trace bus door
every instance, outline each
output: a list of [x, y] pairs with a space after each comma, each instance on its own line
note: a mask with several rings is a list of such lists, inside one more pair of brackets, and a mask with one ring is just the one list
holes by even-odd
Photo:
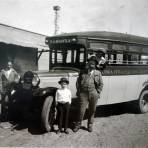
[[[76, 94], [77, 89], [76, 88], [76, 83], [78, 75], [78, 70], [76, 68], [72, 67], [71, 70], [68, 71], [69, 85], [69, 89], [70, 89], [72, 94], [72, 98], [76, 98], [77, 97]], [[81, 55], [79, 50], [73, 49], [72, 50], [71, 49], [67, 50], [67, 52], [66, 63], [72, 65], [70, 66], [74, 66], [74, 64], [77, 68], [78, 65], [76, 64], [79, 64], [82, 55]]]
[[72, 94], [72, 98], [76, 98], [76, 91], [77, 91], [76, 87], [76, 83], [79, 71], [80, 68], [84, 68], [85, 54], [85, 49], [84, 47], [76, 46], [71, 47], [67, 46], [67, 47], [62, 49], [61, 51], [65, 52], [62, 55], [65, 57], [60, 56], [58, 57], [62, 57], [63, 60], [61, 60], [65, 62], [62, 63], [62, 67], [65, 68], [65, 72], [66, 70], [68, 74], [69, 84], [69, 89], [71, 90]]

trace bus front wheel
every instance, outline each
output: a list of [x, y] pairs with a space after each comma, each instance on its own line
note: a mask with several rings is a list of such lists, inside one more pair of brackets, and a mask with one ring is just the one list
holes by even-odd
[[52, 129], [55, 113], [55, 112], [53, 104], [53, 96], [47, 96], [44, 102], [42, 110], [41, 118], [44, 130], [47, 132], [51, 131], [51, 127]]
[[143, 90], [139, 98], [138, 103], [138, 109], [140, 113], [144, 113], [148, 112], [148, 90]]

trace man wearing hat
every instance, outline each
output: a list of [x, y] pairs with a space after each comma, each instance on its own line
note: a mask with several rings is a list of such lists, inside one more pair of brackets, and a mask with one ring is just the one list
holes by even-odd
[[102, 76], [100, 71], [96, 70], [96, 66], [98, 65], [98, 61], [96, 57], [94, 56], [93, 56], [88, 59], [88, 62], [85, 69], [84, 70], [80, 72], [79, 77], [78, 77], [76, 85], [77, 85], [77, 94], [79, 98], [79, 111], [78, 120], [73, 131], [76, 132], [80, 129], [81, 124], [87, 107], [88, 105], [88, 125], [87, 125], [89, 133], [90, 132], [92, 132], [93, 128], [94, 116], [96, 108], [96, 105], [103, 87], [103, 83]]

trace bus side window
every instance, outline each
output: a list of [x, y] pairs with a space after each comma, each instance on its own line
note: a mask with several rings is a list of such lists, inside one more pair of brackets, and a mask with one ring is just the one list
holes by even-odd
[[141, 57], [140, 64], [144, 64], [144, 65], [148, 64], [148, 55], [141, 55]]
[[139, 55], [137, 54], [128, 54], [127, 58], [128, 57], [127, 61], [128, 59], [128, 64], [139, 64]]
[[66, 59], [66, 63], [72, 63], [72, 50], [67, 50], [67, 51], [66, 55], [67, 53]]
[[139, 55], [137, 54], [133, 54], [131, 57], [132, 64], [139, 64]]
[[115, 53], [113, 54], [109, 54], [108, 56], [109, 60], [109, 64], [123, 64], [123, 54], [119, 53]]
[[108, 60], [109, 64], [113, 64], [114, 62], [114, 58], [113, 54], [108, 54]]
[[80, 60], [79, 58], [80, 63], [84, 62], [84, 51], [85, 49], [84, 48], [80, 48]]
[[55, 62], [53, 63], [62, 63], [63, 57], [62, 51], [61, 50], [57, 50], [57, 53], [53, 53], [56, 55]]
[[84, 62], [84, 53], [85, 49], [84, 48], [80, 48], [76, 50], [76, 52], [75, 63], [78, 64]]
[[128, 55], [128, 64], [131, 64], [131, 55]]
[[108, 54], [108, 63], [111, 64], [116, 64], [117, 62], [117, 54], [115, 53], [113, 54]]
[[117, 54], [116, 58], [117, 56], [116, 63], [117, 64], [122, 64], [123, 62], [123, 54]]

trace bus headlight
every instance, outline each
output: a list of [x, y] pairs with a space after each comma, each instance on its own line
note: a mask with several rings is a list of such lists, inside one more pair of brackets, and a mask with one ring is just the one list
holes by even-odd
[[46, 90], [45, 90], [41, 93], [43, 93], [44, 96], [46, 94]]
[[35, 74], [32, 80], [32, 86], [36, 87], [37, 86], [39, 85], [40, 81], [39, 77], [36, 75]]

